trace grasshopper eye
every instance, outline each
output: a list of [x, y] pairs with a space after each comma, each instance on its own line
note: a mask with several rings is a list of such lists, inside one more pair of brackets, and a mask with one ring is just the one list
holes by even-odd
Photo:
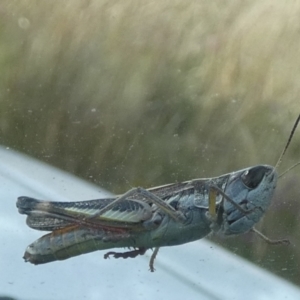
[[262, 166], [256, 166], [244, 172], [241, 177], [242, 181], [247, 188], [252, 189], [256, 188], [261, 182], [265, 175], [268, 169]]

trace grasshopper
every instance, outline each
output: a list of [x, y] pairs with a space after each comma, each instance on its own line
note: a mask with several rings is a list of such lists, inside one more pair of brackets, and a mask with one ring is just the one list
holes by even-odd
[[268, 165], [259, 165], [247, 168], [212, 178], [202, 178], [145, 189], [141, 188], [134, 188], [122, 195], [110, 198], [75, 202], [59, 202], [43, 201], [23, 196], [18, 198], [17, 207], [20, 213], [27, 215], [27, 225], [33, 229], [51, 231], [28, 246], [24, 255], [24, 259], [36, 265], [64, 259], [98, 250], [117, 248], [133, 248], [133, 250], [122, 252], [111, 251], [105, 254], [104, 259], [112, 256], [116, 258], [132, 258], [143, 254], [149, 249], [155, 248], [149, 262], [150, 271], [154, 272], [154, 261], [160, 247], [178, 245], [194, 241], [203, 238], [213, 232], [226, 236], [232, 236], [253, 231], [270, 244], [287, 244], [289, 240], [271, 240], [255, 229], [254, 225], [259, 221], [269, 207], [278, 178], [277, 169], [290, 143], [300, 119], [300, 114], [295, 123], [285, 147], [275, 167]]

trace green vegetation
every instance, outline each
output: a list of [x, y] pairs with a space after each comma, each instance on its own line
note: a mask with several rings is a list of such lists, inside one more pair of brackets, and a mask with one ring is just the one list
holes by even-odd
[[[300, 111], [299, 98], [300, 47], [299, 24], [300, 3], [278, 1], [184, 1], [92, 0], [88, 1], [70, 0], [65, 1], [3, 0], [0, 9], [0, 140], [2, 144], [29, 154], [118, 193], [122, 193], [133, 186], [149, 187], [199, 177], [211, 177], [260, 163], [275, 164], [284, 145], [293, 123]], [[273, 206], [261, 225], [261, 230], [270, 236], [291, 238], [292, 246], [270, 247], [250, 235], [219, 242], [276, 273], [300, 284], [300, 229], [299, 168], [292, 171], [280, 180]], [[280, 168], [281, 172], [299, 160], [300, 135], [298, 131]]]

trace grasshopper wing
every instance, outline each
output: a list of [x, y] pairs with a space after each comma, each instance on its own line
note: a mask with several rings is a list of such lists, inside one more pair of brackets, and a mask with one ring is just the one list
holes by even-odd
[[18, 198], [17, 207], [20, 213], [27, 215], [27, 225], [32, 228], [39, 230], [52, 231], [74, 225], [80, 225], [90, 227], [134, 227], [142, 222], [151, 218], [152, 214], [151, 207], [147, 203], [137, 200], [125, 200], [118, 203], [100, 216], [96, 213], [115, 200], [115, 198], [102, 199], [73, 202], [57, 202], [43, 201], [28, 197], [23, 196]]

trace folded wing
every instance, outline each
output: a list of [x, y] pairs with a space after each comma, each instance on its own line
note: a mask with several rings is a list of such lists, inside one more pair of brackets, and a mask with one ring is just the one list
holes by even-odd
[[43, 201], [28, 197], [23, 196], [18, 198], [17, 207], [20, 213], [27, 215], [27, 223], [29, 227], [39, 230], [51, 231], [63, 228], [67, 226], [76, 225], [96, 227], [125, 227], [125, 228], [138, 226], [144, 221], [150, 219], [152, 216], [151, 206], [147, 203], [139, 200], [128, 199], [117, 203], [112, 208], [101, 215], [97, 215], [98, 212], [117, 198], [100, 199], [87, 201], [69, 202], [59, 202]]

